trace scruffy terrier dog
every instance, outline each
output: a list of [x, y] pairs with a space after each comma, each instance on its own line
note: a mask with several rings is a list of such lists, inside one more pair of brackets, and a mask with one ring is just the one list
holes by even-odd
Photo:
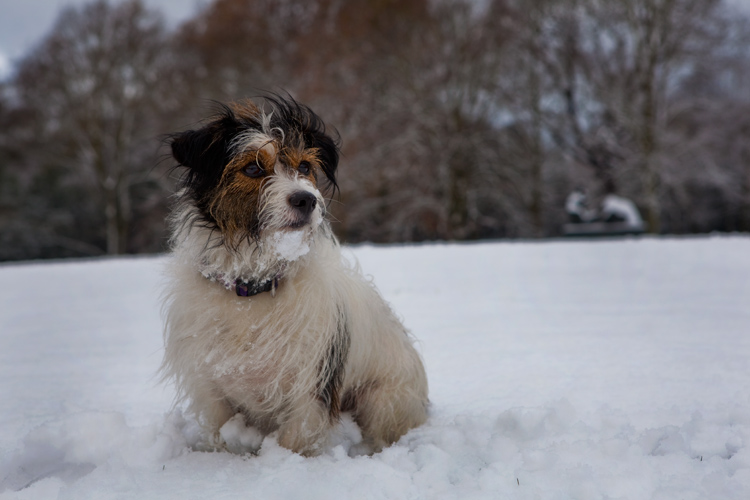
[[377, 452], [426, 420], [427, 382], [424, 368], [410, 336], [372, 284], [344, 259], [326, 218], [325, 188], [336, 189], [336, 171], [339, 153], [336, 141], [326, 134], [325, 125], [313, 111], [289, 97], [269, 96], [264, 100], [270, 111], [249, 101], [226, 106], [202, 128], [173, 135], [170, 140], [173, 155], [184, 173], [171, 221], [173, 254], [168, 265], [169, 282], [165, 300], [165, 354], [162, 371], [166, 379], [173, 379], [180, 397], [185, 400], [216, 446], [222, 446], [219, 428], [237, 413], [263, 435], [276, 431], [279, 444], [303, 455], [318, 455], [342, 412], [350, 412], [362, 433], [364, 445]]

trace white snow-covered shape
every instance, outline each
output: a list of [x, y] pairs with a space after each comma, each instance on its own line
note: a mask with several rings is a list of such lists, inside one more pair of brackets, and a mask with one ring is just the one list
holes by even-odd
[[292, 262], [307, 254], [310, 249], [306, 231], [301, 230], [299, 231], [279, 231], [273, 234], [271, 242], [272, 247], [278, 257], [288, 262]]
[[587, 207], [587, 196], [581, 189], [576, 189], [570, 193], [566, 199], [565, 209], [568, 214], [577, 216], [580, 218], [580, 222], [590, 222], [596, 218], [596, 212]]
[[609, 194], [602, 200], [601, 219], [606, 221], [611, 216], [615, 216], [622, 220], [630, 226], [639, 227], [643, 227], [643, 221], [637, 208], [631, 200], [614, 194]]
[[225, 443], [228, 450], [236, 454], [257, 453], [261, 446], [264, 437], [262, 433], [253, 427], [246, 425], [242, 414], [238, 413], [224, 424], [219, 431], [221, 436]]

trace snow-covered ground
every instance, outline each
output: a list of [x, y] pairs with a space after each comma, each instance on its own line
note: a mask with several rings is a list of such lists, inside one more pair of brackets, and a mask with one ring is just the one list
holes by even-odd
[[[264, 440], [258, 457], [189, 451], [196, 438], [196, 424], [171, 407], [173, 390], [159, 385], [155, 374], [162, 356], [159, 293], [161, 257], [0, 266], [0, 499], [231, 498], [286, 499], [371, 498], [375, 499], [500, 498], [525, 499], [750, 499], [750, 237], [730, 237], [498, 243], [355, 248], [351, 250], [420, 342], [430, 381], [431, 414], [427, 424], [410, 432], [395, 445], [374, 456], [347, 456], [359, 433], [351, 420], [345, 417], [326, 454], [306, 459], [279, 447], [272, 435]], [[226, 436], [241, 435], [241, 429], [226, 428]]]

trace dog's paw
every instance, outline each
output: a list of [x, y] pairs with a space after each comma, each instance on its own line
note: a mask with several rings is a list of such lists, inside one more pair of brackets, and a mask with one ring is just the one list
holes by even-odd
[[244, 416], [238, 413], [226, 422], [220, 429], [218, 434], [223, 443], [225, 448], [232, 453], [241, 454], [257, 454], [265, 437], [255, 428], [246, 426]]

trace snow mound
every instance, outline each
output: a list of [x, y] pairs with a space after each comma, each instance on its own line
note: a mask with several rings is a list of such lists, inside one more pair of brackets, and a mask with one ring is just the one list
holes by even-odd
[[263, 440], [263, 436], [259, 431], [252, 427], [245, 425], [244, 416], [238, 413], [223, 425], [220, 430], [220, 435], [226, 445], [227, 450], [233, 453], [240, 454], [245, 454], [247, 453], [256, 454], [260, 448]]
[[664, 499], [678, 492], [693, 498], [743, 498], [750, 478], [750, 453], [744, 444], [750, 437], [750, 417], [738, 420], [706, 420], [699, 412], [682, 424], [649, 429], [636, 429], [625, 415], [607, 408], [582, 418], [567, 400], [563, 400], [538, 408], [515, 408], [498, 413], [464, 414], [431, 418], [426, 425], [409, 433], [399, 443], [371, 457], [355, 454], [358, 431], [349, 417], [344, 418], [323, 456], [305, 459], [279, 446], [273, 434], [263, 439], [258, 432], [246, 427], [239, 416], [228, 421], [220, 432], [235, 453], [190, 451], [196, 437], [195, 428], [177, 412], [170, 413], [158, 426], [130, 427], [121, 414], [92, 412], [72, 415], [34, 430], [24, 440], [22, 448], [1, 467], [2, 488], [33, 498], [43, 498], [52, 490], [66, 498], [105, 498], [115, 485], [135, 497], [145, 494], [162, 498], [185, 498], [185, 493], [209, 492], [218, 480], [224, 492], [254, 491], [261, 498], [404, 498], [547, 498], [551, 492], [565, 493], [564, 498], [601, 498], [602, 491], [614, 498], [641, 498], [644, 492], [664, 493]]
[[116, 412], [83, 412], [62, 417], [44, 424], [25, 436], [22, 448], [0, 464], [0, 490], [22, 490], [28, 488], [48, 488], [49, 479], [57, 479], [56, 484], [71, 485], [94, 472], [102, 473], [101, 467], [120, 467], [137, 470], [175, 457], [187, 450], [189, 444], [186, 437], [190, 435], [187, 423], [177, 411], [162, 422], [136, 428], [127, 425], [124, 414]]

